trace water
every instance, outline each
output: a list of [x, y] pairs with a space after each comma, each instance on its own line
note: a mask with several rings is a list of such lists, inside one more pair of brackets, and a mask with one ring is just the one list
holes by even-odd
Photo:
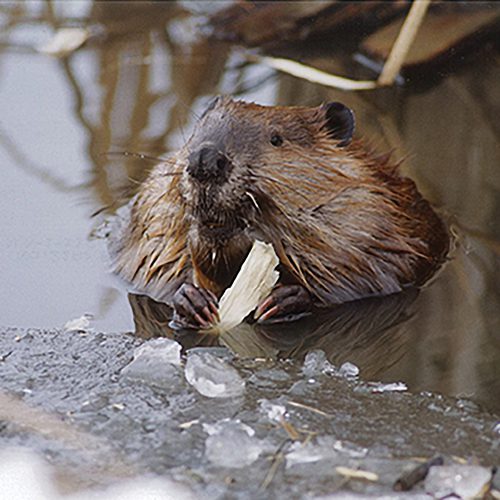
[[[3, 166], [0, 204], [2, 239], [0, 303], [0, 325], [53, 328], [85, 314], [92, 314], [94, 328], [115, 331], [133, 331], [134, 323], [124, 285], [109, 273], [105, 244], [91, 237], [100, 220], [91, 215], [105, 206], [119, 206], [153, 164], [145, 159], [106, 154], [125, 150], [159, 157], [182, 143], [211, 94], [228, 93], [265, 104], [317, 104], [325, 100], [341, 100], [356, 110], [359, 135], [370, 138], [380, 151], [395, 147], [397, 156], [406, 158], [402, 169], [414, 177], [425, 194], [436, 204], [457, 233], [457, 246], [444, 270], [418, 297], [411, 318], [401, 318], [402, 327], [388, 339], [367, 340], [368, 345], [350, 354], [329, 353], [337, 363], [365, 357], [359, 364], [362, 377], [403, 381], [414, 391], [430, 390], [473, 398], [494, 409], [500, 408], [500, 301], [498, 252], [500, 195], [498, 130], [494, 119], [498, 104], [499, 57], [493, 55], [423, 91], [397, 90], [355, 94], [333, 91], [253, 65], [237, 68], [238, 56], [227, 46], [195, 39], [194, 31], [198, 18], [185, 10], [186, 5], [170, 3], [145, 7], [132, 3], [117, 10], [110, 4], [95, 5], [90, 2], [55, 3], [52, 15], [43, 2], [5, 4], [1, 10], [3, 22], [12, 21], [2, 37], [0, 95], [0, 160]], [[108, 34], [106, 38], [94, 38], [67, 60], [58, 60], [32, 50], [51, 39], [51, 23], [66, 24], [66, 18], [91, 27], [92, 32]], [[377, 351], [380, 343], [385, 365], [370, 370], [367, 351]]]
[[[11, 2], [0, 5], [0, 142], [1, 182], [0, 309], [2, 390], [11, 390], [28, 403], [65, 416], [71, 423], [110, 440], [140, 472], [173, 473], [197, 488], [207, 487], [208, 498], [217, 498], [258, 477], [259, 484], [248, 486], [255, 495], [266, 491], [270, 465], [277, 463], [275, 472], [285, 491], [327, 494], [333, 466], [347, 464], [377, 470], [386, 492], [409, 456], [433, 455], [437, 443], [446, 443], [446, 453], [464, 456], [473, 454], [498, 463], [498, 414], [500, 410], [500, 224], [500, 154], [497, 120], [500, 98], [498, 53], [491, 52], [433, 85], [354, 94], [326, 89], [255, 65], [242, 66], [237, 50], [221, 43], [208, 43], [194, 36], [197, 16], [191, 3], [120, 4], [83, 2]], [[170, 310], [143, 297], [128, 294], [127, 286], [109, 273], [105, 242], [95, 235], [102, 218], [94, 212], [124, 203], [155, 162], [119, 153], [126, 151], [159, 157], [182, 144], [211, 95], [225, 93], [264, 104], [316, 105], [327, 100], [344, 102], [355, 110], [359, 135], [369, 138], [380, 151], [396, 148], [395, 156], [405, 159], [402, 170], [412, 176], [454, 229], [456, 247], [440, 274], [424, 290], [339, 307], [332, 313], [284, 328], [248, 327], [217, 337], [193, 334], [176, 337], [188, 359], [178, 357], [178, 347], [166, 339], [138, 352], [142, 339], [123, 334], [136, 330], [138, 337], [175, 336], [167, 327]], [[90, 26], [94, 37], [68, 59], [54, 59], [32, 49], [49, 41], [56, 25]], [[5, 440], [29, 445], [57, 461], [58, 457], [80, 467], [82, 462], [42, 436], [30, 437], [10, 429]], [[256, 458], [248, 469], [235, 467], [236, 473], [217, 475], [226, 446], [236, 435], [248, 448], [241, 460]], [[208, 397], [197, 386], [200, 371], [220, 382], [220, 371], [237, 385], [228, 398]], [[219, 435], [208, 435], [202, 424], [223, 426], [227, 420], [240, 423]], [[53, 330], [82, 317], [91, 323], [67, 332]], [[343, 478], [336, 474], [332, 480], [340, 489]], [[195, 372], [193, 388], [185, 376]], [[256, 431], [251, 437], [241, 423]]]

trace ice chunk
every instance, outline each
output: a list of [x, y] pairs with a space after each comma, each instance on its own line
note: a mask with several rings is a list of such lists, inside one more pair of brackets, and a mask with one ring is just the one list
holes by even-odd
[[402, 392], [408, 389], [406, 385], [402, 382], [385, 383], [377, 382], [372, 382], [367, 384], [369, 391], [374, 393], [393, 392]]
[[64, 331], [67, 332], [82, 331], [86, 331], [90, 330], [91, 320], [95, 317], [91, 314], [87, 313], [80, 317], [69, 321], [65, 323], [64, 327]]
[[255, 431], [248, 425], [243, 423], [238, 420], [232, 420], [227, 418], [215, 423], [203, 423], [202, 426], [204, 431], [209, 435], [215, 435], [219, 434], [224, 430], [230, 428], [237, 428], [245, 431], [247, 435], [251, 437], [255, 436]]
[[436, 466], [431, 467], [425, 481], [425, 491], [437, 498], [441, 498], [453, 495], [463, 498], [482, 498], [483, 495], [492, 477], [492, 472], [490, 468], [478, 466], [462, 465]]
[[366, 456], [368, 452], [368, 448], [365, 448], [349, 442], [345, 441], [336, 440], [333, 446], [334, 449], [353, 458], [362, 458]]
[[338, 374], [346, 378], [357, 378], [359, 375], [360, 370], [359, 367], [354, 364], [350, 362], [344, 362], [340, 367], [338, 371]]
[[286, 455], [286, 468], [289, 468], [297, 464], [312, 463], [327, 459], [333, 459], [338, 457], [338, 454], [335, 449], [335, 444], [337, 441], [331, 436], [321, 436], [317, 438], [316, 443], [310, 441], [303, 443], [296, 441], [290, 446], [290, 450]]
[[283, 419], [286, 412], [286, 408], [284, 406], [271, 403], [269, 400], [263, 399], [259, 401], [260, 405], [260, 410], [270, 421], [279, 422]]
[[324, 351], [320, 350], [313, 350], [307, 354], [304, 360], [302, 371], [308, 377], [322, 373], [339, 376], [346, 378], [354, 379], [358, 377], [360, 370], [356, 365], [350, 362], [345, 362], [338, 368], [328, 360]]
[[350, 362], [345, 362], [338, 368], [328, 360], [324, 351], [320, 350], [315, 350], [308, 352], [304, 360], [302, 371], [305, 376], [309, 377], [320, 374], [329, 374], [353, 379], [358, 377], [360, 370], [356, 365]]
[[201, 394], [207, 397], [216, 398], [223, 398], [236, 397], [242, 395], [245, 390], [245, 383], [236, 370], [226, 362], [209, 353], [205, 352], [199, 353], [195, 352], [190, 354], [187, 360], [185, 368], [185, 376], [187, 381]]
[[256, 438], [254, 430], [250, 427], [238, 421], [224, 420], [214, 425], [204, 424], [203, 428], [209, 434], [205, 444], [205, 451], [207, 459], [213, 464], [218, 466], [225, 467], [239, 468], [247, 466], [253, 463], [267, 447], [262, 441]]
[[121, 372], [122, 376], [129, 380], [138, 381], [151, 385], [167, 388], [171, 387], [174, 380], [179, 378], [179, 372], [181, 345], [174, 341], [166, 338], [157, 338], [146, 342], [134, 351], [134, 360], [123, 368]]
[[181, 365], [181, 345], [175, 341], [167, 338], [157, 338], [145, 342], [134, 351], [134, 360], [140, 358], [141, 356], [151, 358], [157, 358], [159, 362], [164, 362], [176, 365]]
[[309, 463], [316, 462], [324, 458], [324, 452], [318, 446], [313, 444], [312, 442], [308, 442], [304, 444], [298, 441], [294, 441], [290, 447], [290, 451], [286, 455], [286, 467], [288, 468], [293, 466], [297, 464]]
[[335, 373], [335, 367], [328, 360], [324, 351], [320, 350], [315, 350], [308, 352], [304, 360], [302, 371], [306, 377], [309, 377], [323, 373]]

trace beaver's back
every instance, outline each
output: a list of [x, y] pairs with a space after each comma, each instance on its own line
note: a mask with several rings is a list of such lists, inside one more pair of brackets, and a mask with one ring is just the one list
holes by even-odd
[[373, 295], [382, 295], [397, 292], [408, 286], [424, 284], [444, 262], [449, 249], [449, 235], [445, 225], [427, 201], [422, 197], [413, 181], [399, 174], [397, 165], [391, 163], [388, 157], [377, 157], [365, 151], [361, 143], [355, 143], [340, 151], [325, 140], [311, 156], [300, 150], [289, 156], [287, 162], [266, 163], [266, 170], [269, 180], [263, 183], [261, 205], [267, 208], [262, 226], [265, 236], [281, 250], [285, 267], [324, 304], [338, 303]]

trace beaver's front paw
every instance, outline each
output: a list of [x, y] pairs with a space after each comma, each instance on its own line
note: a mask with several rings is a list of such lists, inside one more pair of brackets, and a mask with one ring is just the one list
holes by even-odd
[[174, 295], [173, 300], [174, 314], [170, 326], [176, 329], [193, 329], [197, 330], [209, 327], [219, 319], [217, 297], [210, 291], [185, 282], [177, 291]]
[[302, 285], [278, 285], [271, 293], [258, 307], [254, 316], [258, 323], [263, 323], [267, 324], [290, 321], [294, 321], [310, 314], [312, 307], [312, 301], [309, 293]]

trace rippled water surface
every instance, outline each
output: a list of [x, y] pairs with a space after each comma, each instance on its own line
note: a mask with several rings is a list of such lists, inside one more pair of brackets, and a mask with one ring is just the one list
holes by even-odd
[[[228, 336], [220, 341], [242, 355], [302, 358], [311, 349], [321, 348], [336, 365], [348, 360], [358, 365], [365, 380], [405, 381], [412, 391], [432, 391], [471, 398], [496, 411], [500, 411], [500, 158], [498, 116], [500, 112], [499, 55], [492, 53], [432, 85], [354, 94], [331, 90], [255, 65], [242, 65], [237, 48], [196, 38], [194, 27], [199, 18], [192, 6], [170, 2], [121, 4], [78, 2], [33, 2], [0, 4], [0, 141], [1, 183], [0, 324], [5, 326], [53, 328], [85, 313], [93, 313], [95, 329], [117, 332], [134, 330], [133, 310], [143, 336], [152, 335], [153, 306], [140, 298], [128, 299], [126, 287], [108, 272], [105, 243], [93, 234], [101, 219], [91, 215], [105, 207], [116, 207], [125, 201], [153, 163], [120, 152], [143, 153], [157, 158], [179, 146], [188, 135], [196, 118], [213, 94], [227, 93], [264, 104], [316, 105], [326, 100], [340, 100], [356, 110], [359, 135], [366, 137], [381, 150], [395, 149], [395, 154], [405, 159], [403, 166], [451, 224], [458, 243], [443, 271], [420, 293], [343, 307], [323, 322], [284, 334], [273, 331], [250, 331], [244, 339]], [[85, 46], [66, 58], [54, 58], [34, 50], [48, 41], [59, 25], [89, 26], [93, 35]], [[201, 339], [183, 339], [192, 346]]]

